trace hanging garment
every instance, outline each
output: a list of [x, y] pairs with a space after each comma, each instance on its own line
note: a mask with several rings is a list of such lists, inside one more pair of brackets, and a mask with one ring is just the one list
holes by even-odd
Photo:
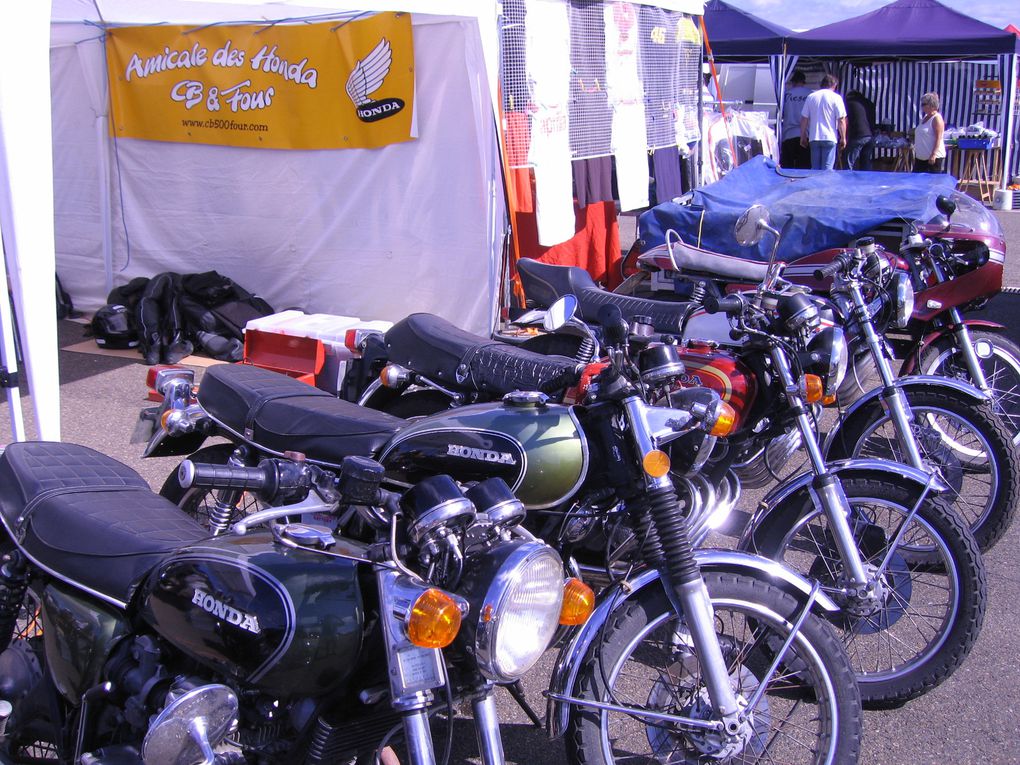
[[529, 159], [534, 168], [535, 182], [535, 201], [539, 241], [544, 245], [553, 245], [570, 239], [574, 233], [573, 191], [569, 129], [569, 97], [571, 72], [570, 51], [570, 31], [566, 4], [529, 0], [527, 7], [526, 61], [531, 90], [531, 104], [532, 120]]
[[586, 159], [574, 159], [572, 164], [575, 192], [578, 206], [583, 208], [596, 202], [606, 201], [610, 202], [614, 201], [612, 185], [612, 160], [609, 156]]
[[661, 204], [683, 194], [684, 189], [678, 148], [674, 146], [658, 149], [653, 153], [652, 157], [656, 204]]
[[644, 93], [640, 75], [638, 54], [639, 46], [639, 32], [637, 12], [631, 3], [616, 2], [604, 4], [606, 85], [608, 104], [612, 111], [612, 148], [615, 158], [618, 191], [621, 209], [625, 211], [645, 207], [649, 205], [649, 179], [646, 149], [647, 135], [645, 120]]

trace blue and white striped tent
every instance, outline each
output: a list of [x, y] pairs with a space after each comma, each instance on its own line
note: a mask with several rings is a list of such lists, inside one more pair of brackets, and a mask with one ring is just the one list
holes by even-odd
[[[912, 129], [920, 117], [920, 96], [926, 92], [939, 92], [946, 124], [964, 126], [984, 118], [986, 126], [1002, 135], [1002, 186], [1020, 170], [1020, 153], [1018, 149], [1017, 90], [1019, 39], [1014, 35], [955, 11], [934, 0], [898, 0], [866, 14], [794, 35], [787, 40], [786, 55], [773, 64], [773, 75], [785, 80], [803, 58], [821, 59], [825, 67], [840, 74], [843, 92], [856, 88], [874, 101], [879, 119], [905, 132]], [[1002, 82], [1001, 99], [993, 113], [981, 114], [975, 96], [975, 82], [990, 79]]]

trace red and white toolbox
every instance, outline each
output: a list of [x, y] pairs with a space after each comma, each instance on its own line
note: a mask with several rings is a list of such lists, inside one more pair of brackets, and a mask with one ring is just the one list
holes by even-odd
[[380, 320], [365, 320], [355, 317], [324, 314], [306, 314], [297, 310], [289, 310], [249, 321], [244, 331], [245, 362], [286, 374], [334, 394], [339, 394], [350, 361], [360, 356], [359, 348], [367, 333], [384, 333], [392, 326], [392, 322]]

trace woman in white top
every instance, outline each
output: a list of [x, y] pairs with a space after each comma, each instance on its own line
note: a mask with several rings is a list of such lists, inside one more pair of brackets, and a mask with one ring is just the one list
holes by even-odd
[[943, 138], [945, 124], [942, 116], [938, 111], [940, 103], [938, 93], [926, 93], [921, 97], [922, 119], [915, 129], [914, 146], [914, 157], [913, 173], [942, 173], [946, 154]]

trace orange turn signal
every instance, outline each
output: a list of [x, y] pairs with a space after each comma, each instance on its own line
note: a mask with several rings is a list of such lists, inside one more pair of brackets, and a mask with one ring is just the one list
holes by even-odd
[[652, 450], [644, 455], [642, 462], [643, 468], [648, 475], [654, 478], [659, 478], [668, 474], [670, 467], [670, 458], [666, 453], [660, 450]]
[[736, 425], [737, 418], [735, 409], [731, 405], [724, 401], [720, 401], [718, 405], [718, 414], [715, 422], [709, 432], [711, 436], [723, 437], [730, 434]]
[[585, 623], [593, 611], [595, 603], [595, 595], [592, 589], [578, 578], [569, 578], [564, 585], [564, 594], [559, 623], [568, 626], [577, 626]]
[[814, 403], [822, 401], [824, 394], [824, 386], [821, 379], [818, 375], [810, 374], [805, 374], [803, 380], [803, 389], [806, 401], [809, 403]]
[[452, 642], [458, 633], [461, 623], [461, 612], [453, 598], [445, 592], [435, 588], [430, 588], [421, 594], [414, 603], [407, 621], [407, 630], [409, 639], [414, 645], [425, 648], [444, 648]]
[[379, 375], [379, 380], [384, 387], [391, 388], [401, 388], [407, 383], [409, 376], [407, 370], [397, 365], [390, 364], [383, 367]]
[[837, 399], [836, 394], [830, 394], [823, 397], [822, 402], [824, 406], [830, 406], [836, 403]]

